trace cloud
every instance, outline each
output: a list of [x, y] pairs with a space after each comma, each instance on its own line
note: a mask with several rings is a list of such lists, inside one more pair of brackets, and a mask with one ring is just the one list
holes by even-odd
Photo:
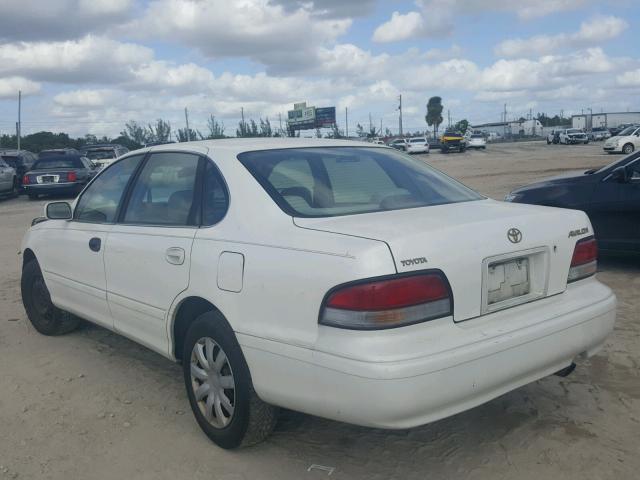
[[629, 24], [623, 19], [615, 16], [597, 16], [581, 24], [579, 31], [572, 33], [563, 33], [555, 35], [539, 35], [524, 39], [512, 39], [501, 42], [495, 49], [496, 55], [509, 57], [534, 56], [549, 54], [561, 49], [574, 48], [581, 48], [587, 46], [597, 45], [605, 41], [615, 38], [628, 28]]
[[288, 11], [296, 10], [301, 8], [309, 10], [313, 16], [331, 18], [349, 18], [365, 16], [373, 12], [376, 5], [376, 0], [351, 0], [347, 1], [343, 0], [274, 0], [270, 3], [283, 6]]
[[430, 37], [438, 37], [451, 34], [455, 28], [456, 20], [462, 15], [475, 15], [485, 12], [490, 14], [501, 13], [514, 14], [521, 20], [530, 20], [546, 16], [554, 13], [577, 9], [589, 0], [520, 0], [516, 2], [510, 2], [502, 0], [414, 0], [417, 9], [404, 14], [397, 11], [393, 12], [391, 18], [377, 27], [372, 38], [374, 42], [385, 43], [406, 40], [411, 38]]
[[377, 27], [372, 37], [373, 41], [381, 43], [395, 42], [422, 35], [425, 28], [423, 17], [421, 13], [416, 11], [409, 12], [406, 14], [401, 14], [395, 10], [392, 15], [391, 19]]
[[76, 38], [85, 34], [102, 32], [109, 27], [124, 21], [131, 13], [134, 0], [1, 0], [0, 5], [0, 38], [6, 41], [29, 40], [60, 40]]
[[58, 42], [19, 42], [0, 45], [0, 75], [21, 75], [37, 80], [53, 82], [78, 83], [90, 82], [103, 83], [110, 83], [128, 78], [130, 74], [130, 68], [152, 60], [154, 55], [152, 49], [136, 44], [119, 42], [102, 37], [87, 36], [77, 40]]
[[633, 87], [631, 88], [640, 87], [640, 69], [636, 69], [638, 70], [629, 71], [619, 75], [616, 78], [617, 85], [627, 88]]
[[290, 12], [281, 5], [272, 4], [265, 0], [246, 0], [242, 2], [229, 2], [225, 0], [154, 0], [149, 5], [141, 19], [132, 22], [126, 26], [126, 31], [142, 38], [158, 38], [196, 48], [206, 56], [215, 59], [236, 57], [247, 58], [264, 65], [270, 73], [284, 73], [302, 70], [317, 62], [318, 47], [334, 44], [336, 39], [347, 31], [351, 24], [351, 19], [315, 18], [309, 9], [299, 8]]
[[8, 77], [6, 78], [0, 78], [0, 99], [13, 98], [17, 98], [18, 92], [20, 90], [23, 96], [32, 95], [41, 92], [41, 85], [38, 83], [22, 77]]
[[103, 107], [112, 101], [117, 94], [115, 91], [103, 89], [98, 90], [90, 89], [83, 89], [79, 90], [71, 91], [61, 93], [54, 96], [53, 101], [58, 105], [64, 107], [76, 107], [85, 108]]

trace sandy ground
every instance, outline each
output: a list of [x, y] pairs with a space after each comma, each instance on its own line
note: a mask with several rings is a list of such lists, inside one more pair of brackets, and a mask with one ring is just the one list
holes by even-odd
[[[313, 479], [329, 477], [327, 471], [307, 470], [312, 463], [335, 468], [330, 478], [403, 479], [561, 479], [640, 479], [640, 260], [622, 258], [602, 260], [599, 278], [614, 289], [619, 299], [618, 322], [603, 351], [589, 361], [580, 361], [576, 373], [565, 379], [550, 377], [503, 396], [472, 410], [417, 429], [393, 432], [361, 428], [285, 411], [274, 434], [265, 444], [232, 453], [215, 447], [200, 431], [190, 413], [178, 366], [140, 346], [98, 327], [87, 325], [71, 335], [55, 338], [42, 337], [29, 326], [20, 300], [17, 252], [21, 238], [31, 219], [40, 214], [43, 202], [30, 202], [24, 198], [0, 201], [0, 478], [41, 479]], [[514, 187], [570, 169], [600, 166], [614, 159], [601, 154], [601, 145], [567, 147], [532, 143], [516, 145], [490, 145], [487, 150], [445, 156], [435, 152], [427, 156], [428, 161], [487, 195], [498, 199]]]

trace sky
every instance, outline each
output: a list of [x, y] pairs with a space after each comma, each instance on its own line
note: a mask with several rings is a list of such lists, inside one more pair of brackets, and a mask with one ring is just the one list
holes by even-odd
[[117, 136], [129, 119], [146, 124], [161, 118], [170, 121], [174, 130], [184, 127], [184, 109], [188, 107], [191, 127], [206, 132], [206, 119], [212, 114], [225, 123], [225, 133], [233, 136], [243, 108], [246, 118], [268, 118], [276, 128], [295, 102], [337, 107], [339, 128], [345, 129], [345, 107], [349, 113], [350, 134], [358, 122], [368, 128], [370, 115], [374, 125], [398, 131], [398, 96], [402, 94], [404, 131], [423, 131], [427, 99], [438, 94], [453, 122], [465, 118], [473, 124], [500, 120], [505, 103], [509, 119], [545, 111], [548, 115], [606, 111], [640, 111], [640, 57], [639, 40], [640, 0], [415, 0], [0, 0], [0, 133], [14, 132], [17, 118], [17, 91], [22, 90], [22, 134], [45, 130], [80, 136], [87, 134]]

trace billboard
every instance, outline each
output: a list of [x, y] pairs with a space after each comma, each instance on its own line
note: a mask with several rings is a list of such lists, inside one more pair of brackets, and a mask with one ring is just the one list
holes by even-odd
[[294, 104], [294, 110], [288, 111], [288, 117], [287, 121], [288, 125], [291, 130], [300, 130], [327, 127], [332, 127], [335, 123], [335, 107], [317, 108], [313, 106], [307, 107], [305, 102]]

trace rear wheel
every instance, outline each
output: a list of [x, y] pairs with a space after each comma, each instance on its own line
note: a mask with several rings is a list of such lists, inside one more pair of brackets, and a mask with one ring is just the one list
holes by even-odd
[[39, 266], [36, 260], [32, 260], [27, 263], [23, 269], [21, 283], [21, 290], [24, 308], [31, 323], [38, 332], [44, 335], [53, 336], [68, 333], [76, 329], [80, 322], [79, 318], [54, 306], [51, 300], [49, 292], [46, 285]]
[[622, 151], [624, 154], [628, 154], [633, 153], [634, 149], [635, 149], [633, 144], [629, 143], [628, 143], [624, 145]]
[[186, 335], [183, 351], [183, 374], [189, 400], [193, 412], [200, 427], [209, 438], [220, 447], [228, 449], [252, 445], [263, 441], [273, 430], [277, 417], [277, 409], [261, 400], [254, 391], [249, 370], [240, 347], [233, 332], [220, 313], [208, 312], [198, 317], [190, 327]]

